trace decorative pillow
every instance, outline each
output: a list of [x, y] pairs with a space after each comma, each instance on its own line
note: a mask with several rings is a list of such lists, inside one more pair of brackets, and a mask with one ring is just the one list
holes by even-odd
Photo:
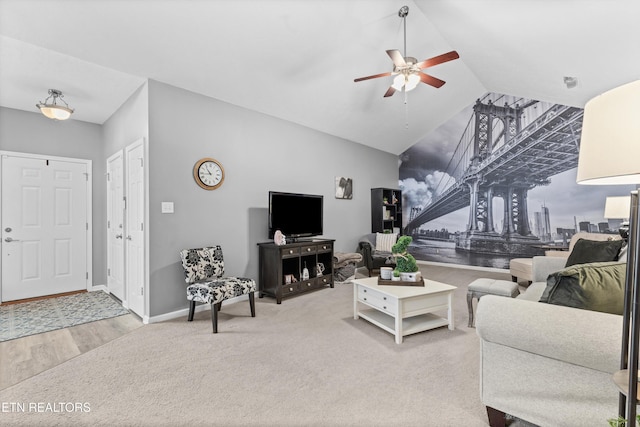
[[618, 260], [618, 256], [621, 248], [624, 242], [623, 240], [595, 241], [594, 240], [578, 239], [568, 257], [565, 267], [569, 267], [576, 264], [581, 264], [597, 262], [609, 262]]
[[392, 246], [396, 243], [397, 239], [397, 234], [393, 233], [376, 233], [376, 245], [375, 250], [381, 252], [391, 252]]
[[625, 241], [622, 247], [619, 254], [617, 262], [625, 262], [626, 264], [627, 260], [628, 246]]
[[180, 253], [185, 275], [185, 282], [192, 283], [209, 279], [223, 276], [224, 272], [224, 265], [222, 247], [218, 246], [195, 249], [182, 250]]
[[626, 263], [610, 262], [577, 264], [547, 276], [547, 286], [541, 298], [540, 302], [614, 314], [623, 314], [626, 268]]

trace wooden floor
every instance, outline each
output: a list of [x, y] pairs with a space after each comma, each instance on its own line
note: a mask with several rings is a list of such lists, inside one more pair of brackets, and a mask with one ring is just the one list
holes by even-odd
[[125, 315], [75, 326], [7, 341], [0, 342], [0, 390], [15, 384], [82, 354], [120, 337], [144, 325], [137, 316], [130, 314]]

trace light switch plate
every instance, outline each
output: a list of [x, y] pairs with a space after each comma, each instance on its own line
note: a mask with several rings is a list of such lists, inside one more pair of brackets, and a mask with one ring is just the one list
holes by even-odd
[[174, 203], [172, 202], [161, 202], [161, 213], [174, 213]]

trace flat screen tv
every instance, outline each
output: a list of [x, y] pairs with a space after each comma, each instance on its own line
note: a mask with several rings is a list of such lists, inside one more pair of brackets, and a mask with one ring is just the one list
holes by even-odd
[[269, 231], [269, 238], [273, 238], [276, 230], [280, 230], [287, 238], [295, 239], [303, 237], [309, 237], [323, 235], [323, 195], [300, 194], [270, 191], [269, 194], [269, 219], [268, 223]]

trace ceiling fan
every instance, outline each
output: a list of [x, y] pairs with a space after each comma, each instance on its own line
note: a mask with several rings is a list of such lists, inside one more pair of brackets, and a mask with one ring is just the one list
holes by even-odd
[[395, 92], [404, 89], [405, 92], [412, 90], [421, 82], [439, 89], [446, 82], [423, 72], [422, 70], [459, 58], [458, 52], [454, 51], [442, 54], [420, 62], [415, 58], [406, 55], [406, 17], [409, 11], [408, 6], [404, 6], [399, 10], [398, 15], [403, 19], [404, 27], [404, 57], [398, 49], [386, 50], [394, 65], [393, 71], [354, 79], [354, 82], [395, 75], [393, 83], [385, 93], [384, 97], [392, 96]]

